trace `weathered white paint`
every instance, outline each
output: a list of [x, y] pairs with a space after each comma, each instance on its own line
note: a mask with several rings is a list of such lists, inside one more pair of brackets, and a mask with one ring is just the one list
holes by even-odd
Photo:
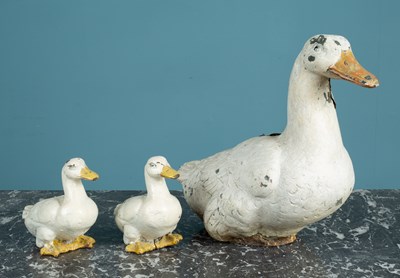
[[[355, 59], [343, 60], [343, 52], [353, 58], [349, 42], [344, 37], [332, 35], [319, 35], [309, 39], [295, 61], [290, 78], [288, 98], [288, 124], [280, 136], [262, 136], [249, 139], [233, 148], [216, 154], [203, 160], [189, 162], [183, 165], [179, 171], [184, 189], [185, 198], [193, 210], [203, 218], [206, 229], [213, 238], [223, 241], [252, 237], [258, 234], [266, 238], [287, 237], [295, 234], [307, 225], [326, 217], [338, 209], [345, 201], [352, 191], [354, 184], [354, 173], [351, 160], [342, 142], [335, 106], [330, 86], [330, 78], [341, 78], [366, 87], [377, 87], [378, 81], [373, 75], [361, 68]], [[334, 74], [333, 69], [341, 68], [340, 77], [337, 70]]]
[[156, 156], [149, 159], [144, 168], [144, 173], [147, 191], [147, 195], [142, 195], [129, 198], [117, 206], [114, 212], [116, 224], [120, 230], [124, 233], [123, 237], [125, 244], [132, 244], [139, 241], [144, 242], [153, 242], [163, 236], [173, 232], [175, 229], [181, 217], [182, 209], [178, 199], [170, 193], [166, 184], [164, 177], [173, 178], [177, 178], [177, 172], [171, 168], [169, 164], [165, 158], [161, 156]]
[[80, 158], [73, 158], [66, 162], [61, 171], [63, 190], [64, 188], [64, 195], [47, 199], [40, 201], [34, 205], [26, 206], [23, 212], [23, 216], [26, 226], [30, 233], [36, 236], [36, 245], [39, 247], [51, 247], [55, 239], [68, 241], [72, 241], [81, 235], [84, 235], [96, 221], [98, 214], [98, 209], [93, 200], [88, 197], [82, 183], [81, 179], [96, 180], [99, 176], [87, 168], [84, 160]]

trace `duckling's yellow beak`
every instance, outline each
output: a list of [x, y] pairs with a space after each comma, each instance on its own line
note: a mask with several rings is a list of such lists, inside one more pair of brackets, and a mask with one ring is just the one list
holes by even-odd
[[334, 74], [343, 79], [364, 87], [373, 88], [379, 86], [379, 80], [371, 73], [363, 68], [356, 59], [351, 50], [343, 51], [342, 50], [341, 57], [338, 62], [329, 68], [328, 71]]
[[85, 167], [81, 170], [80, 174], [81, 178], [85, 180], [95, 181], [96, 180], [99, 178], [99, 175], [95, 172], [91, 170], [87, 167]]
[[164, 166], [160, 175], [165, 178], [173, 179], [177, 179], [179, 177], [179, 173], [175, 170], [169, 166]]

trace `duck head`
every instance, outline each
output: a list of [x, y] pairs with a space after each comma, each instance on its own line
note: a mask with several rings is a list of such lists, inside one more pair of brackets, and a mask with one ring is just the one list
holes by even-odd
[[156, 179], [159, 178], [164, 178], [175, 179], [179, 177], [179, 175], [177, 171], [172, 168], [171, 167], [165, 157], [159, 156], [155, 156], [150, 158], [147, 162], [145, 166], [145, 173], [149, 176]]
[[302, 53], [301, 51], [303, 65], [305, 69], [328, 78], [337, 79], [343, 79], [364, 87], [373, 88], [379, 86], [379, 81], [374, 75], [363, 68], [353, 55], [350, 44], [347, 39], [341, 36], [333, 35], [316, 35], [309, 39], [305, 44]]
[[73, 180], [79, 180], [81, 179], [93, 181], [98, 179], [99, 175], [87, 167], [85, 161], [81, 158], [72, 158], [66, 162], [62, 169], [62, 174], [66, 177]]

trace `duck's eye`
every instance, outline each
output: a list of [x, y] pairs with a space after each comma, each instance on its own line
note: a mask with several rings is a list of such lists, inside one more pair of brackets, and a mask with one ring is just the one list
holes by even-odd
[[69, 167], [67, 168], [71, 168], [70, 169], [75, 167], [75, 164], [71, 164], [67, 166]]
[[151, 168], [156, 168], [157, 165], [154, 163], [152, 162], [149, 164]]

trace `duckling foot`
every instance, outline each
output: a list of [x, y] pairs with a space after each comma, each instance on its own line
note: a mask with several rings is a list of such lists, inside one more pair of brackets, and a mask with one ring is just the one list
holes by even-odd
[[139, 242], [132, 243], [126, 246], [125, 251], [128, 252], [139, 254], [141, 254], [152, 251], [156, 249], [156, 247], [154, 244], [154, 243], [149, 242], [145, 242], [137, 241]]
[[56, 257], [60, 256], [59, 255], [59, 254], [83, 248], [92, 248], [95, 242], [95, 240], [91, 237], [83, 235], [81, 235], [76, 238], [73, 242], [69, 243], [59, 240], [54, 240], [51, 245], [48, 245], [42, 248], [41, 247], [40, 254], [43, 255], [50, 255]]
[[61, 252], [58, 249], [54, 244], [54, 242], [53, 240], [53, 244], [48, 244], [41, 248], [40, 251], [40, 255], [44, 256], [47, 255], [55, 257], [58, 257]]
[[172, 246], [177, 244], [183, 239], [182, 235], [178, 234], [167, 234], [162, 237], [157, 241], [155, 243], [156, 248], [159, 249], [165, 247]]
[[66, 252], [75, 250], [83, 248], [92, 248], [94, 245], [95, 241], [92, 237], [84, 235], [80, 235], [82, 236], [79, 236], [72, 242], [68, 244], [69, 250], [67, 251]]

